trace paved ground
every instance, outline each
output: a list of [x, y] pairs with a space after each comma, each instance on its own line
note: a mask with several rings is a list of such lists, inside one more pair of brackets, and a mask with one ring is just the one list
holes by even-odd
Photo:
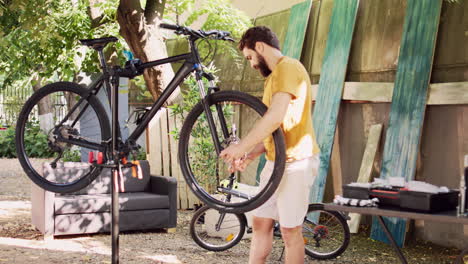
[[[31, 181], [25, 176], [16, 159], [0, 159], [0, 264], [9, 263], [111, 263], [111, 255], [110, 236], [105, 234], [68, 237], [64, 237], [50, 241], [43, 241], [43, 237], [30, 223], [30, 212], [31, 208], [29, 198]], [[215, 253], [201, 249], [192, 241], [188, 232], [188, 225], [192, 215], [193, 211], [179, 211], [177, 232], [173, 233], [167, 233], [163, 230], [154, 230], [146, 232], [132, 232], [122, 234], [120, 238], [120, 255], [121, 263], [194, 263], [198, 264], [211, 263], [247, 263], [249, 246], [249, 240], [243, 241], [235, 247], [227, 251]], [[390, 247], [382, 243], [373, 241], [368, 238], [368, 231], [365, 230], [358, 235], [352, 236], [350, 245], [346, 252], [338, 259], [326, 261], [317, 261], [310, 259], [306, 259], [306, 263], [376, 263], [383, 264], [398, 263]], [[419, 241], [414, 241], [404, 248], [404, 252], [408, 257], [409, 263], [452, 263], [455, 256], [459, 251], [452, 248], [446, 248]], [[272, 255], [268, 263], [280, 263], [279, 258], [282, 248], [282, 242], [277, 240]]]

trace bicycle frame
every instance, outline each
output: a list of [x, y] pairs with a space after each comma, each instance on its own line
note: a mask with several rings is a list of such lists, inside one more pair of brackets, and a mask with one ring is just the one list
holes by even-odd
[[[150, 121], [176, 89], [192, 72], [196, 72], [196, 79], [199, 87], [201, 100], [204, 104], [204, 108], [217, 153], [221, 152], [221, 145], [216, 134], [216, 130], [209, 106], [205, 100], [206, 94], [202, 80], [202, 76], [208, 79], [211, 87], [215, 86], [214, 79], [209, 75], [203, 72], [199, 56], [198, 51], [193, 40], [190, 40], [191, 52], [149, 62], [141, 64], [138, 68], [145, 69], [164, 64], [185, 60], [182, 66], [176, 73], [172, 80], [163, 91], [159, 98], [154, 102], [149, 111], [146, 112], [134, 131], [129, 136], [125, 143], [134, 144], [138, 138], [142, 135]], [[117, 156], [116, 150], [118, 150], [118, 135], [120, 135], [120, 128], [118, 124], [118, 80], [119, 78], [118, 69], [108, 69], [105, 61], [101, 59], [101, 65], [104, 71], [100, 77], [89, 86], [89, 96], [96, 95], [104, 85], [108, 93], [109, 101], [111, 106], [112, 134], [112, 141], [113, 157]], [[81, 140], [61, 138], [61, 141], [104, 152], [107, 146], [102, 142], [98, 144]], [[223, 133], [225, 137], [229, 137], [225, 120], [220, 107], [217, 105], [218, 114], [221, 124]], [[77, 108], [72, 108], [59, 125], [62, 125]], [[87, 107], [87, 105], [79, 112], [77, 120], [83, 114]], [[78, 102], [76, 107], [82, 103]], [[81, 99], [85, 101], [86, 97]], [[101, 51], [98, 52], [103, 56]]]

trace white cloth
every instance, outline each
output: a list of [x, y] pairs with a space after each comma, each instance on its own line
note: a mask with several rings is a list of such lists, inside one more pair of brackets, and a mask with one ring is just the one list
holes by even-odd
[[362, 199], [346, 198], [339, 195], [336, 195], [333, 201], [336, 204], [341, 205], [345, 205], [361, 207], [374, 207], [378, 206], [378, 202], [379, 202], [378, 198], [368, 199]]

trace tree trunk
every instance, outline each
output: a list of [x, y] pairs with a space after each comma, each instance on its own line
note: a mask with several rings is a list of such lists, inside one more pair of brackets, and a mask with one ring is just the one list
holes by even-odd
[[[39, 123], [41, 130], [45, 132], [46, 133], [50, 131], [54, 126], [53, 119], [53, 103], [50, 98], [51, 97], [47, 96], [42, 99], [38, 104], [38, 115]], [[37, 75], [33, 78], [33, 83], [35, 83], [32, 88], [35, 93], [39, 88], [43, 87], [42, 86], [42, 77], [41, 77]]]
[[[159, 29], [159, 25], [161, 21], [165, 0], [148, 0], [144, 11], [139, 0], [121, 0], [117, 12], [117, 20], [120, 26], [120, 33], [125, 39], [135, 57], [145, 62], [151, 61], [167, 57], [167, 52], [164, 40]], [[144, 78], [148, 89], [155, 101], [159, 97], [163, 89], [167, 86], [174, 75], [174, 73], [170, 64], [166, 64], [151, 68], [146, 69], [144, 73]], [[179, 88], [169, 100], [173, 101], [179, 92]]]

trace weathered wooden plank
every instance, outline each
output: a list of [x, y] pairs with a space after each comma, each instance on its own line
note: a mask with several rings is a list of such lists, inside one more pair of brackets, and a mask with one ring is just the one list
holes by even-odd
[[318, 0], [313, 0], [311, 6], [308, 24], [306, 35], [304, 40], [303, 53], [301, 56], [301, 61], [309, 73], [312, 66], [312, 62], [314, 57], [316, 38], [318, 26], [319, 17], [322, 1]]
[[314, 76], [319, 76], [321, 73], [326, 50], [327, 42], [327, 37], [329, 37], [329, 29], [331, 22], [333, 10], [334, 2], [330, 0], [326, 1], [320, 0], [320, 9], [318, 13], [317, 22], [317, 26], [315, 36], [315, 40], [313, 46], [313, 50], [307, 52], [311, 52], [312, 59], [311, 60], [309, 71], [312, 77], [312, 82], [316, 84], [318, 78], [314, 81]]
[[314, 110], [313, 119], [315, 129], [318, 143], [321, 149], [319, 174], [316, 179], [310, 195], [309, 201], [312, 203], [321, 202], [323, 198], [326, 180], [328, 174], [339, 108], [341, 100], [344, 84], [348, 60], [357, 12], [359, 4], [359, 0], [335, 0], [334, 4], [322, 68], [317, 99]]
[[[394, 83], [378, 82], [346, 82], [345, 85], [342, 99], [345, 100], [355, 101], [376, 102], [380, 103], [387, 102], [392, 102], [392, 98]], [[427, 105], [449, 105], [468, 104], [468, 82], [451, 82], [449, 83], [438, 83], [430, 84]], [[314, 101], [317, 97], [318, 85], [312, 85], [313, 92], [312, 97]]]
[[461, 175], [464, 173], [464, 169], [467, 165], [466, 164], [466, 155], [468, 155], [468, 106], [463, 106], [458, 110], [457, 117], [457, 130], [458, 138], [461, 138], [460, 142], [458, 152], [460, 172], [459, 174]]
[[339, 127], [337, 127], [336, 130], [334, 140], [332, 153], [331, 158], [331, 172], [333, 183], [334, 196], [335, 195], [342, 195], [342, 176], [341, 159], [340, 155], [341, 155], [339, 139]]
[[151, 174], [156, 175], [162, 176], [162, 153], [161, 130], [161, 111], [156, 113], [156, 114], [150, 122], [147, 130], [149, 135], [146, 143], [148, 155], [148, 159], [150, 163], [150, 168]]
[[171, 160], [170, 164], [172, 177], [176, 178], [178, 183], [178, 191], [179, 205], [180, 205], [179, 209], [188, 209], [187, 189], [186, 184], [183, 178], [177, 156], [178, 152], [178, 146], [177, 142], [174, 137], [171, 133], [176, 130], [176, 117], [173, 113], [173, 109], [168, 109], [168, 125], [169, 129], [168, 132], [169, 138], [169, 148]]
[[[392, 99], [392, 105], [384, 149], [381, 173], [381, 178], [386, 178], [392, 176], [403, 177], [410, 181], [414, 178], [419, 146], [420, 134], [422, 127], [434, 54], [442, 1], [438, 0], [430, 1], [408, 0], [399, 57], [395, 83]], [[387, 219], [389, 228], [399, 246], [403, 246], [406, 229], [406, 219]], [[374, 219], [371, 234], [371, 238], [389, 243], [386, 235]]]
[[439, 105], [462, 104], [468, 104], [468, 82], [456, 82], [452, 83], [439, 83], [430, 85], [429, 97], [427, 103], [429, 105]]
[[291, 7], [289, 19], [288, 26], [285, 39], [283, 46], [283, 54], [296, 59], [300, 59], [302, 51], [305, 34], [307, 28], [312, 2], [311, 0], [307, 0], [307, 1], [297, 4]]
[[369, 101], [372, 102], [391, 102], [394, 83], [387, 83], [365, 82], [346, 82], [343, 97], [344, 100]]
[[[361, 183], [368, 183], [371, 179], [372, 170], [376, 155], [381, 136], [382, 128], [382, 124], [377, 124], [371, 126], [369, 130], [368, 138], [360, 169], [359, 174], [357, 181]], [[349, 215], [351, 219], [347, 221], [349, 226], [351, 233], [357, 233], [359, 226], [361, 218], [361, 214], [355, 213], [350, 213]]]
[[170, 155], [169, 144], [168, 123], [168, 111], [165, 107], [160, 110], [161, 114], [161, 118], [160, 116], [161, 124], [161, 137], [162, 157], [162, 161], [163, 173], [162, 171], [163, 176], [167, 176], [167, 177], [171, 176], [170, 167]]

